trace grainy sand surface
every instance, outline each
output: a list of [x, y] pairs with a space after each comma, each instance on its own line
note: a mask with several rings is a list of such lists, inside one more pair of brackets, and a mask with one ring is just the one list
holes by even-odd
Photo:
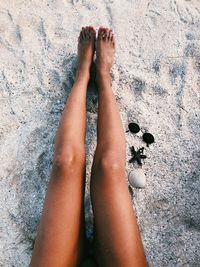
[[[116, 34], [117, 44], [116, 61], [112, 71], [113, 88], [119, 104], [125, 132], [129, 122], [136, 121], [143, 130], [154, 134], [156, 142], [144, 151], [148, 157], [143, 166], [147, 179], [146, 189], [133, 189], [133, 204], [136, 210], [149, 266], [154, 267], [185, 266], [194, 267], [200, 266], [200, 111], [200, 0], [194, 0], [160, 0], [104, 0], [100, 1], [34, 0], [30, 1], [20, 0], [1, 1], [0, 2], [0, 210], [0, 267], [24, 267], [29, 265], [33, 243], [52, 164], [54, 138], [64, 104], [72, 86], [76, 64], [76, 53], [77, 39], [81, 25], [107, 26], [112, 28]], [[93, 87], [89, 89], [87, 115], [88, 120], [87, 145], [87, 188], [86, 203], [87, 235], [92, 237], [92, 218], [91, 205], [88, 198], [89, 188], [90, 170], [96, 142], [97, 94]], [[140, 133], [136, 135], [126, 133], [127, 147], [127, 175], [135, 167], [128, 163], [130, 156], [129, 146], [133, 145], [138, 148], [144, 145]]]

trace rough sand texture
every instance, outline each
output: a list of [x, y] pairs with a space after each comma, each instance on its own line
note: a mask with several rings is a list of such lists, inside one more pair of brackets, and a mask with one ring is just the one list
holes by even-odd
[[[76, 46], [79, 30], [82, 25], [109, 26], [116, 32], [117, 46], [116, 62], [113, 71], [113, 87], [119, 103], [125, 131], [129, 122], [136, 121], [143, 129], [154, 134], [156, 143], [145, 150], [148, 157], [143, 167], [147, 176], [147, 189], [139, 190], [133, 189], [133, 202], [136, 209], [149, 266], [161, 267], [176, 266], [200, 266], [200, 155], [199, 151], [200, 131], [200, 0], [173, 0], [169, 1], [149, 0], [105, 0], [99, 1], [47, 0], [39, 1], [12, 0], [0, 2], [0, 177], [0, 267], [21, 267], [28, 266], [32, 247], [52, 164], [54, 138], [63, 107], [73, 82], [76, 59]], [[97, 92], [90, 88], [88, 96], [87, 172], [88, 181], [96, 140]], [[144, 145], [141, 139], [141, 132], [135, 136], [126, 132], [127, 148], [127, 175], [134, 166], [129, 164], [130, 154], [129, 147], [134, 144], [137, 148]], [[88, 196], [89, 185], [87, 182], [86, 211], [88, 237], [92, 235], [92, 218], [91, 207]]]

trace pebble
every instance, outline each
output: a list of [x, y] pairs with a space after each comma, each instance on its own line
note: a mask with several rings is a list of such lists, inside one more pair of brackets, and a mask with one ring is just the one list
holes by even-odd
[[140, 167], [139, 169], [135, 169], [130, 172], [128, 176], [128, 178], [130, 185], [136, 188], [144, 188], [146, 184], [146, 177], [142, 169]]

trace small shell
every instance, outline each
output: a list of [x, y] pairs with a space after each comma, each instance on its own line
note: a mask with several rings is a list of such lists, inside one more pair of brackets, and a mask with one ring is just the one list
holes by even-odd
[[138, 188], [144, 188], [146, 184], [146, 177], [142, 169], [140, 167], [139, 169], [135, 169], [130, 172], [128, 176], [128, 179], [131, 186]]

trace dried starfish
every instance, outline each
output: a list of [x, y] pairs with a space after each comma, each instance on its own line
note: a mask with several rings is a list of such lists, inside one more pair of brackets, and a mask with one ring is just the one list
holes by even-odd
[[136, 161], [137, 161], [138, 164], [142, 166], [141, 158], [142, 159], [148, 158], [147, 157], [147, 156], [143, 154], [144, 150], [144, 147], [140, 148], [136, 151], [133, 145], [130, 149], [131, 149], [132, 158], [129, 160], [129, 163]]

